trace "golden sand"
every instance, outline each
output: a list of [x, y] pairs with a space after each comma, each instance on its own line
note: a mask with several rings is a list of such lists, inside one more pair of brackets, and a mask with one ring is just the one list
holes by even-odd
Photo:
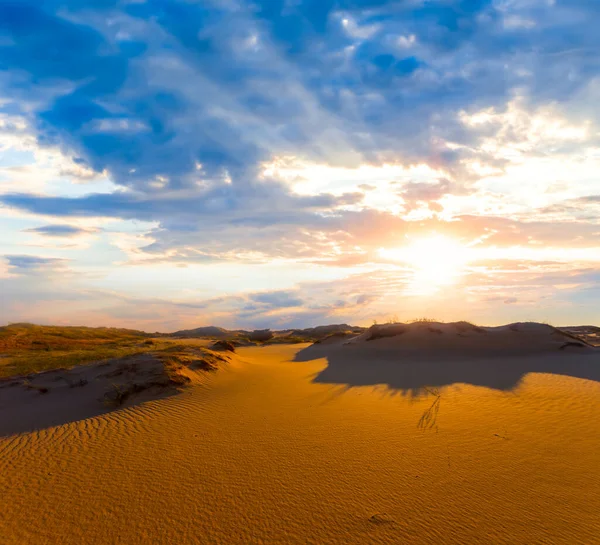
[[239, 360], [180, 395], [32, 433], [0, 438], [0, 544], [146, 544], [150, 543], [253, 544], [451, 543], [464, 544], [600, 544], [600, 382], [552, 374], [530, 373], [512, 391], [457, 384], [412, 395], [380, 386], [347, 387], [312, 381], [328, 365], [325, 359], [292, 362], [302, 345], [239, 349]]

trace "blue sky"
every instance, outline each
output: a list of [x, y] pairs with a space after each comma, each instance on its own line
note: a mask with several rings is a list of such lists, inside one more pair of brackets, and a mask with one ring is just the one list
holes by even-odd
[[369, 323], [390, 318], [468, 319], [488, 324], [520, 320], [543, 320], [558, 324], [600, 322], [600, 33], [600, 3], [589, 0], [215, 0], [0, 0], [0, 322], [118, 325], [154, 330], [169, 330], [213, 323], [230, 327], [287, 327], [336, 322]]

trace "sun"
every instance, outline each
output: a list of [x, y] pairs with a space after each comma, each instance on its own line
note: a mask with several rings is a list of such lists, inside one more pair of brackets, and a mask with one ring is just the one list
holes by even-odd
[[383, 257], [406, 263], [412, 270], [413, 279], [409, 288], [411, 292], [423, 294], [436, 292], [440, 287], [456, 283], [465, 270], [465, 266], [469, 260], [469, 252], [467, 248], [451, 238], [441, 235], [435, 235], [415, 240], [405, 247], [393, 249], [380, 249], [379, 253]]

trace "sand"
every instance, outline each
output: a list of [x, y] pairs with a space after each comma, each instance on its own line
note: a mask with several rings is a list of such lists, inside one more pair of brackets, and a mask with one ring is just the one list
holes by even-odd
[[[182, 393], [78, 421], [0, 439], [0, 542], [4, 544], [120, 544], [155, 543], [248, 544], [457, 543], [600, 544], [600, 382], [598, 353], [546, 355], [520, 359], [496, 359], [484, 376], [498, 379], [492, 385], [480, 386], [471, 371], [481, 363], [476, 357], [454, 377], [448, 372], [433, 385], [397, 381], [391, 386], [378, 374], [382, 368], [398, 367], [398, 361], [370, 341], [363, 348], [332, 343], [328, 346], [288, 345], [238, 349], [236, 358], [219, 372], [207, 375]], [[350, 370], [360, 364], [372, 366], [372, 386], [342, 370], [345, 357]], [[502, 379], [503, 365], [523, 370], [517, 382]], [[369, 345], [369, 359], [351, 355]], [[550, 369], [536, 371], [550, 357]], [[445, 362], [429, 362], [433, 371]], [[336, 373], [326, 374], [332, 364]]]

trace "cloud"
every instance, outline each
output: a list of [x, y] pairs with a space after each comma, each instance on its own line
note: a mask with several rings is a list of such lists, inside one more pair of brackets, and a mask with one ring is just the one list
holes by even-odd
[[[389, 274], [377, 249], [399, 247], [420, 236], [442, 233], [469, 245], [561, 250], [595, 248], [599, 243], [597, 204], [598, 108], [600, 35], [595, 25], [600, 12], [597, 2], [456, 0], [409, 1], [367, 0], [189, 2], [185, 0], [130, 2], [113, 0], [0, 2], [0, 185], [2, 212], [14, 233], [25, 231], [48, 237], [75, 237], [90, 231], [70, 224], [90, 225], [115, 219], [151, 225], [143, 236], [122, 233], [98, 242], [89, 255], [80, 247], [72, 258], [94, 264], [111, 254], [105, 272], [119, 259], [140, 264], [210, 265], [235, 259], [247, 265], [272, 260], [293, 260], [336, 268], [371, 267], [362, 287], [350, 278], [342, 291], [311, 298], [296, 288], [207, 303], [217, 319], [229, 313], [280, 323], [359, 314], [384, 303], [389, 290], [402, 291], [407, 272], [400, 268]], [[284, 160], [340, 170], [333, 184], [315, 168], [306, 184], [265, 172], [265, 165]], [[64, 260], [11, 254], [7, 262], [14, 273], [61, 270]], [[129, 315], [135, 304], [116, 297], [115, 307], [108, 316]], [[360, 179], [362, 165], [373, 169], [368, 179]], [[95, 179], [107, 182], [104, 187], [82, 185]], [[500, 303], [514, 296], [500, 292]], [[569, 261], [568, 252], [555, 261]]]
[[4, 257], [8, 263], [9, 271], [14, 274], [31, 274], [46, 273], [50, 271], [55, 271], [63, 268], [67, 260], [60, 258], [52, 258], [27, 255], [5, 255]]
[[95, 231], [70, 225], [64, 225], [56, 224], [54, 225], [47, 225], [23, 230], [26, 232], [37, 234], [50, 237], [64, 237], [68, 238], [91, 233]]
[[250, 300], [259, 303], [272, 307], [296, 307], [302, 305], [303, 301], [296, 292], [284, 291], [275, 291], [273, 292], [258, 293], [250, 296]]
[[563, 200], [542, 208], [539, 212], [540, 215], [557, 220], [567, 218], [590, 222], [591, 225], [595, 224], [600, 217], [600, 195], [589, 195], [585, 196]]
[[[165, 297], [129, 293], [111, 289], [90, 289], [83, 275], [66, 268], [66, 263], [38, 256], [8, 256], [19, 273], [3, 279], [3, 304], [0, 310], [0, 321], [30, 321], [46, 323], [107, 325], [141, 328], [150, 331], [167, 331], [216, 324], [232, 328], [273, 328], [306, 327], [320, 323], [348, 323], [368, 325], [375, 319], [382, 322], [395, 315], [401, 320], [408, 320], [425, 315], [444, 320], [463, 318], [486, 324], [495, 324], [518, 320], [545, 320], [557, 324], [593, 320], [598, 304], [593, 295], [600, 281], [600, 270], [596, 267], [581, 268], [569, 264], [526, 262], [496, 264], [494, 268], [469, 268], [458, 283], [440, 291], [433, 297], [423, 298], [411, 293], [413, 271], [398, 266], [350, 274], [333, 280], [311, 280], [298, 283], [292, 289], [249, 291], [209, 298], [201, 297], [185, 289], [173, 290]], [[65, 274], [69, 275], [68, 285], [61, 281]]]
[[[171, 188], [193, 187], [199, 176], [218, 184], [230, 176], [235, 186], [252, 186], [256, 181], [256, 164], [272, 156], [289, 153], [334, 161], [344, 146], [342, 157], [373, 161], [400, 154], [409, 162], [422, 160], [456, 167], [467, 150], [448, 150], [443, 143], [446, 138], [470, 146], [486, 128], [463, 126], [458, 112], [486, 106], [503, 107], [517, 89], [533, 103], [565, 99], [584, 88], [596, 73], [594, 54], [599, 42], [589, 14], [595, 9], [590, 3], [561, 3], [545, 9], [530, 2], [523, 6], [480, 0], [420, 3], [357, 1], [290, 4], [282, 1], [240, 2], [235, 6], [174, 1], [167, 5], [157, 1], [119, 5], [114, 2], [87, 3], [84, 12], [73, 2], [3, 3], [0, 9], [6, 91], [15, 92], [19, 100], [36, 104], [27, 114], [39, 132], [41, 141], [60, 145], [93, 170], [108, 170], [118, 184], [148, 192], [159, 176]], [[367, 37], [348, 34], [345, 16], [363, 28], [377, 21], [377, 29]], [[409, 51], [399, 49], [390, 36], [415, 36]], [[532, 29], [504, 24], [509, 17], [538, 21]], [[40, 81], [36, 92], [26, 93], [27, 83]], [[113, 25], [102, 24], [110, 15]]]

